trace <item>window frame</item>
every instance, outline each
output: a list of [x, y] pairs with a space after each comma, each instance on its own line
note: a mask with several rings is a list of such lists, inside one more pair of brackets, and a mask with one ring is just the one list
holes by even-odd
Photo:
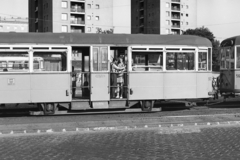
[[[66, 1], [61, 1], [61, 7], [66, 9], [67, 7], [68, 9], [68, 2]], [[66, 6], [62, 4], [64, 4], [65, 2]]]
[[[58, 50], [33, 50], [32, 53], [31, 64], [32, 62], [32, 72], [35, 73], [39, 73], [43, 74], [50, 73], [65, 73], [69, 72], [69, 68], [71, 60], [71, 54], [69, 58], [68, 50], [64, 50], [60, 49]], [[34, 70], [34, 53], [36, 53], [37, 52], [50, 53], [50, 52], [54, 53], [58, 53], [65, 52], [66, 54], [66, 70], [64, 71], [44, 71]], [[40, 46], [35, 46], [38, 47]]]
[[68, 14], [66, 13], [61, 13], [61, 20], [63, 21], [67, 21], [68, 19]]
[[[197, 67], [196, 66], [196, 49], [191, 51], [182, 50], [183, 48], [178, 49], [180, 50], [166, 50], [165, 53], [165, 60], [164, 58], [165, 62], [165, 71], [170, 72], [177, 72], [175, 71], [180, 72], [195, 72]], [[181, 69], [183, 70], [177, 69], [171, 70], [167, 69], [167, 53], [183, 53], [181, 54], [186, 53], [193, 53], [194, 57], [193, 59], [194, 61], [193, 65], [194, 64], [193, 68], [195, 69], [189, 70]], [[175, 48], [173, 47], [172, 47], [170, 48]]]
[[[128, 71], [131, 72], [145, 72], [143, 73], [156, 72], [154, 73], [164, 72], [164, 50], [163, 46], [131, 46], [133, 47], [129, 47], [128, 55], [128, 59], [131, 59], [128, 62]], [[133, 54], [134, 52], [138, 52], [139, 53], [143, 52], [145, 54], [147, 52], [151, 54], [152, 53], [158, 53], [162, 54], [162, 69], [158, 71], [156, 71], [149, 69], [151, 70], [141, 71], [134, 71], [132, 66], [132, 62]], [[152, 67], [150, 66], [148, 67], [150, 68]], [[146, 66], [147, 69], [148, 66]], [[142, 49], [147, 49], [145, 50]]]
[[[68, 31], [68, 26], [66, 25], [62, 25], [61, 28], [61, 32], [63, 33], [67, 33]], [[66, 27], [66, 31], [63, 31], [63, 27]]]
[[[31, 69], [31, 67], [30, 62], [31, 64], [30, 60], [31, 62], [30, 57], [30, 55], [28, 50], [4, 50], [6, 51], [2, 50], [0, 52], [0, 56], [2, 52], [5, 53], [16, 53], [16, 52], [20, 54], [26, 53], [27, 56], [28, 54], [28, 69], [26, 69], [23, 71], [24, 70], [16, 71], [11, 72], [11, 70], [9, 73], [9, 69], [7, 72], [1, 71], [0, 73], [17, 74], [15, 73], [30, 73]], [[8, 68], [9, 61], [6, 61], [6, 67]]]
[[[239, 55], [240, 55], [240, 45], [236, 45], [236, 46], [234, 46], [234, 53], [235, 55], [234, 56], [235, 56], [235, 68], [234, 69], [240, 69], [240, 67], [237, 67], [237, 59], [239, 58], [237, 57], [237, 52], [239, 47]], [[240, 57], [240, 56], [239, 57]], [[240, 64], [240, 63], [239, 63]]]

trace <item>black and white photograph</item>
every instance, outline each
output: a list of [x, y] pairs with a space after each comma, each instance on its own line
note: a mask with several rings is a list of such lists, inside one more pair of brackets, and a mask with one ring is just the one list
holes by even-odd
[[236, 160], [240, 158], [240, 35], [239, 0], [0, 0], [0, 156], [0, 160]]

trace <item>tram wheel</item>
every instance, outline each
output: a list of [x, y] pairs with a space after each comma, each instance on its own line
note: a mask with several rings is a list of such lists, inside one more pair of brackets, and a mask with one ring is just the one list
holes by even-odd
[[139, 104], [141, 104], [141, 107], [142, 111], [151, 112], [154, 104], [154, 101], [150, 100], [147, 100], [143, 101]]
[[55, 113], [56, 108], [54, 104], [55, 103], [46, 103], [42, 106], [45, 107], [43, 109], [44, 115], [51, 115]]

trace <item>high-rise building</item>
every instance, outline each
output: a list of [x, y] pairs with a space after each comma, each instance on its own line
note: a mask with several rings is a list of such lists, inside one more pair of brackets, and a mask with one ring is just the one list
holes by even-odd
[[[29, 32], [67, 32], [90, 33], [96, 33], [98, 27], [104, 30], [108, 30], [113, 29], [115, 33], [130, 33], [130, 28], [131, 23], [130, 16], [130, 0], [121, 0], [121, 2], [118, 0], [29, 0]], [[124, 14], [128, 16], [123, 17]]]
[[131, 0], [131, 33], [155, 34], [181, 34], [185, 30], [191, 28], [196, 28], [197, 24], [197, 0]]

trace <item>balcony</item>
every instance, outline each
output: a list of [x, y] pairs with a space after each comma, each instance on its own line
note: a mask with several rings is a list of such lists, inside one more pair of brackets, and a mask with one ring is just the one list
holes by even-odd
[[175, 7], [177, 6], [170, 8], [175, 11], [180, 11], [180, 7]]
[[175, 25], [177, 24], [170, 26], [173, 28], [180, 28], [180, 25]]
[[85, 23], [85, 21], [79, 20], [71, 20], [70, 23], [73, 24], [77, 24], [84, 25]]
[[80, 8], [82, 7], [76, 7], [78, 8], [75, 7], [71, 7], [71, 12], [85, 13], [85, 9]]
[[180, 0], [172, 0], [170, 1], [180, 3]]
[[71, 29], [71, 33], [83, 33], [81, 29]]
[[176, 15], [172, 15], [171, 18], [174, 19], [179, 19], [180, 21], [180, 16]]

